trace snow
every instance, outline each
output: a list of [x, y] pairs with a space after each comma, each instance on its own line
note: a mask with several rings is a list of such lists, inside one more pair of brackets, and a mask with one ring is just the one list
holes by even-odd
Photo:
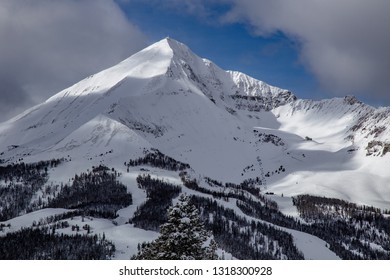
[[45, 209], [39, 210], [34, 212], [28, 213], [3, 222], [2, 223], [7, 225], [9, 224], [12, 226], [9, 228], [6, 227], [4, 232], [0, 232], [0, 236], [10, 232], [18, 231], [24, 227], [27, 227], [32, 226], [33, 222], [39, 222], [39, 220], [44, 219], [44, 218], [69, 212], [71, 210], [60, 208], [47, 208]]
[[280, 212], [287, 216], [293, 217], [297, 219], [299, 219], [299, 214], [296, 207], [293, 204], [291, 197], [285, 197], [283, 193], [280, 195], [275, 195], [277, 194], [271, 195], [267, 195], [267, 199], [269, 199], [275, 201], [278, 205]]
[[329, 245], [324, 241], [317, 237], [306, 233], [293, 230], [289, 229], [285, 229], [285, 231], [291, 233], [294, 239], [294, 242], [298, 249], [303, 253], [306, 260], [339, 260], [340, 258], [333, 252], [329, 249]]
[[[82, 229], [84, 225], [88, 224], [90, 227], [90, 234], [96, 234], [102, 237], [104, 233], [106, 239], [111, 241], [115, 244], [116, 250], [114, 259], [129, 259], [138, 251], [137, 247], [139, 243], [148, 242], [157, 238], [158, 234], [157, 232], [149, 231], [137, 228], [130, 224], [114, 225], [112, 221], [105, 219], [85, 217], [83, 218], [79, 216], [71, 219], [63, 220], [69, 223], [70, 227], [56, 230], [58, 234], [64, 233], [69, 235], [76, 234], [87, 234], [87, 231]], [[72, 225], [77, 225], [81, 228], [79, 232], [73, 231], [71, 229]]]
[[228, 71], [228, 72], [231, 76], [234, 82], [241, 91], [241, 93], [246, 95], [253, 96], [263, 96], [276, 95], [282, 92], [286, 92], [288, 90], [284, 90], [277, 87], [271, 86], [265, 83], [266, 82], [259, 81], [238, 71]]
[[[0, 125], [0, 158], [8, 164], [23, 159], [24, 163], [63, 157], [69, 160], [49, 172], [50, 176], [49, 183], [67, 183], [76, 173], [85, 172], [93, 166], [104, 164], [122, 173], [121, 179], [133, 196], [134, 204], [118, 211], [117, 227], [109, 221], [94, 219], [95, 232], [103, 232], [115, 241], [122, 252], [118, 258], [129, 258], [139, 240], [150, 240], [156, 237], [155, 233], [134, 228], [126, 223], [146, 197], [145, 193], [137, 188], [135, 178], [142, 172], [134, 167], [128, 173], [123, 163], [143, 155], [144, 149], [156, 148], [165, 154], [190, 165], [195, 175], [201, 178], [205, 176], [224, 182], [239, 183], [248, 178], [260, 177], [266, 180], [266, 185], [261, 186], [263, 191], [271, 191], [275, 193], [274, 199], [284, 214], [297, 217], [297, 213], [291, 202], [291, 197], [300, 194], [311, 194], [345, 199], [354, 202], [388, 209], [390, 201], [390, 190], [389, 155], [367, 158], [365, 149], [370, 140], [389, 141], [390, 119], [387, 108], [376, 109], [350, 98], [336, 98], [318, 101], [297, 99], [290, 91], [272, 86], [236, 71], [225, 71], [209, 60], [198, 57], [186, 46], [167, 37], [112, 67], [89, 77], [55, 95], [43, 103]], [[323, 241], [299, 232], [291, 231], [297, 245], [308, 258], [334, 258]], [[234, 95], [246, 97], [262, 97], [267, 106], [259, 111], [251, 111], [239, 107]], [[15, 218], [11, 224], [16, 228], [30, 224], [35, 215], [48, 215], [60, 210], [46, 209]], [[180, 180], [176, 173], [150, 168], [149, 173], [180, 184]], [[271, 134], [280, 138], [284, 145], [278, 146], [269, 142], [260, 141], [256, 133]], [[385, 127], [384, 131], [375, 136], [378, 127]], [[285, 167], [285, 172], [275, 172], [281, 166]], [[231, 208], [240, 213], [232, 203]], [[186, 193], [195, 193], [187, 188]], [[274, 175], [264, 177], [267, 172]]]
[[186, 224], [190, 223], [190, 219], [187, 217], [182, 218], [180, 221], [180, 222], [184, 224]]

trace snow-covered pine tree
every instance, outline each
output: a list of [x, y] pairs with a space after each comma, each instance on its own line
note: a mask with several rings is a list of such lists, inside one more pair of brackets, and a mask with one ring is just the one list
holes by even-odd
[[164, 224], [160, 227], [160, 236], [155, 240], [149, 243], [142, 244], [140, 251], [132, 259], [140, 259], [179, 260], [192, 260], [217, 259], [216, 250], [216, 243], [210, 236], [200, 219], [198, 211], [195, 206], [190, 203], [190, 196], [181, 195], [177, 204], [168, 209], [168, 222]]

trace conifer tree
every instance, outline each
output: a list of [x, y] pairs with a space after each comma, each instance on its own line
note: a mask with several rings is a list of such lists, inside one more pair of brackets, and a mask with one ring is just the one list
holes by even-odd
[[215, 252], [217, 246], [213, 239], [209, 235], [200, 219], [198, 211], [195, 206], [191, 204], [189, 196], [181, 195], [177, 204], [168, 209], [168, 222], [164, 224], [160, 227], [160, 235], [157, 239], [150, 243], [146, 243], [142, 244], [141, 249], [133, 259], [149, 259], [172, 260], [191, 260], [214, 259], [218, 258]]

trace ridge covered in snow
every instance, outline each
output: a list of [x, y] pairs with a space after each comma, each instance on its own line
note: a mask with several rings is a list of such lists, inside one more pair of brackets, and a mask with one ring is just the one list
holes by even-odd
[[[183, 44], [168, 37], [148, 47], [116, 65], [89, 77], [56, 94], [44, 102], [0, 125], [0, 165], [36, 162], [53, 159], [66, 159], [57, 167], [49, 170], [46, 185], [70, 183], [76, 174], [104, 165], [123, 174], [120, 180], [133, 195], [134, 204], [118, 211], [117, 229], [110, 228], [104, 219], [96, 221], [96, 232], [106, 232], [124, 253], [116, 258], [127, 258], [136, 248], [134, 241], [129, 252], [122, 233], [132, 229], [137, 236], [142, 236], [141, 230], [126, 223], [146, 199], [145, 193], [137, 188], [136, 177], [145, 173], [183, 186], [183, 174], [154, 167], [131, 167], [126, 163], [152, 153], [190, 165], [187, 175], [204, 185], [211, 182], [220, 188], [225, 184], [239, 184], [249, 182], [262, 193], [273, 193], [270, 199], [276, 201], [283, 213], [299, 218], [297, 208], [292, 202], [292, 197], [307, 194], [336, 198], [364, 205], [372, 205], [383, 210], [389, 208], [390, 196], [388, 165], [390, 160], [390, 119], [389, 108], [373, 108], [350, 96], [316, 101], [299, 99], [290, 91], [272, 86], [236, 71], [225, 71], [210, 61], [199, 57]], [[324, 241], [313, 235], [288, 228], [284, 229], [295, 237], [295, 242], [306, 258], [337, 258]], [[229, 203], [219, 200], [220, 204], [232, 209], [241, 216], [247, 216], [235, 204], [236, 197]], [[18, 224], [29, 219], [21, 211], [21, 217], [15, 217]], [[155, 233], [149, 233], [141, 241], [156, 237]], [[186, 192], [201, 195], [193, 189], [185, 187]], [[39, 210], [38, 216], [49, 214], [48, 210]], [[213, 197], [202, 192], [202, 197]], [[308, 248], [308, 242], [316, 249]]]

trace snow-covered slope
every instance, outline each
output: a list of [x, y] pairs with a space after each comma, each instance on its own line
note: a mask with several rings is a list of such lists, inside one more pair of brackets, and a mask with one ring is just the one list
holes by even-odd
[[[249, 164], [257, 161], [253, 152], [251, 124], [245, 121], [248, 117], [246, 113], [236, 112], [240, 107], [237, 100], [231, 96], [242, 98], [261, 98], [266, 100], [267, 107], [277, 104], [284, 104], [292, 98], [292, 94], [236, 72], [225, 72], [211, 62], [197, 57], [184, 45], [171, 39], [164, 39], [115, 66], [83, 80], [19, 116], [1, 125], [0, 130], [0, 145], [3, 159], [7, 162], [15, 161], [23, 157], [27, 162], [29, 157], [46, 158], [59, 157], [66, 151], [69, 155], [73, 152], [82, 158], [90, 158], [91, 149], [101, 149], [95, 142], [101, 142], [108, 132], [103, 129], [99, 130], [99, 122], [105, 127], [108, 119], [113, 123], [120, 123], [128, 130], [127, 134], [136, 134], [146, 142], [176, 158], [189, 163], [201, 173], [212, 175], [218, 179], [234, 181], [242, 180], [236, 176]], [[115, 154], [132, 153], [131, 146], [124, 150], [116, 145], [112, 145]], [[88, 136], [93, 125], [98, 126], [93, 131], [93, 136]], [[71, 138], [85, 137], [83, 140]], [[141, 148], [150, 145], [140, 144]]]
[[386, 170], [389, 160], [386, 150], [389, 140], [390, 133], [388, 123], [388, 115], [383, 113], [388, 109], [376, 109], [358, 101], [353, 97], [348, 96], [344, 98], [335, 98], [328, 100], [315, 101], [309, 100], [298, 100], [277, 108], [272, 111], [278, 119], [280, 126], [277, 131], [284, 131], [300, 137], [297, 143], [290, 142], [290, 146], [295, 146], [290, 155], [294, 153], [297, 155], [293, 172], [275, 184], [275, 190], [284, 191], [289, 194], [308, 193], [342, 198], [347, 200], [370, 205], [375, 205], [382, 208], [388, 208], [389, 190], [387, 183], [390, 178]]
[[[146, 198], [137, 189], [135, 179], [142, 172], [135, 170], [128, 171], [123, 163], [141, 156], [155, 148], [175, 160], [190, 164], [192, 177], [203, 178], [208, 177], [218, 181], [237, 183], [258, 178], [262, 183], [259, 189], [288, 197], [305, 193], [345, 199], [354, 202], [389, 209], [390, 195], [388, 166], [390, 159], [386, 151], [390, 149], [389, 108], [376, 109], [349, 97], [317, 101], [297, 99], [290, 91], [271, 86], [239, 72], [223, 70], [209, 60], [198, 57], [187, 46], [167, 37], [114, 66], [87, 78], [55, 95], [43, 103], [0, 125], [0, 163], [34, 162], [56, 158], [67, 158], [66, 162], [50, 172], [49, 183], [66, 183], [77, 173], [101, 164], [111, 167], [125, 174], [121, 179], [130, 192], [136, 193], [135, 204], [128, 209], [122, 210], [118, 223], [125, 232], [131, 228], [123, 223]], [[150, 172], [157, 176], [181, 183], [178, 174], [151, 168]], [[312, 257], [321, 258], [305, 247], [305, 235], [289, 230], [297, 239], [297, 244]], [[333, 256], [323, 242], [312, 235], [311, 240], [324, 251], [324, 259]], [[116, 235], [124, 251], [123, 236], [110, 228], [110, 235], [114, 240]]]

